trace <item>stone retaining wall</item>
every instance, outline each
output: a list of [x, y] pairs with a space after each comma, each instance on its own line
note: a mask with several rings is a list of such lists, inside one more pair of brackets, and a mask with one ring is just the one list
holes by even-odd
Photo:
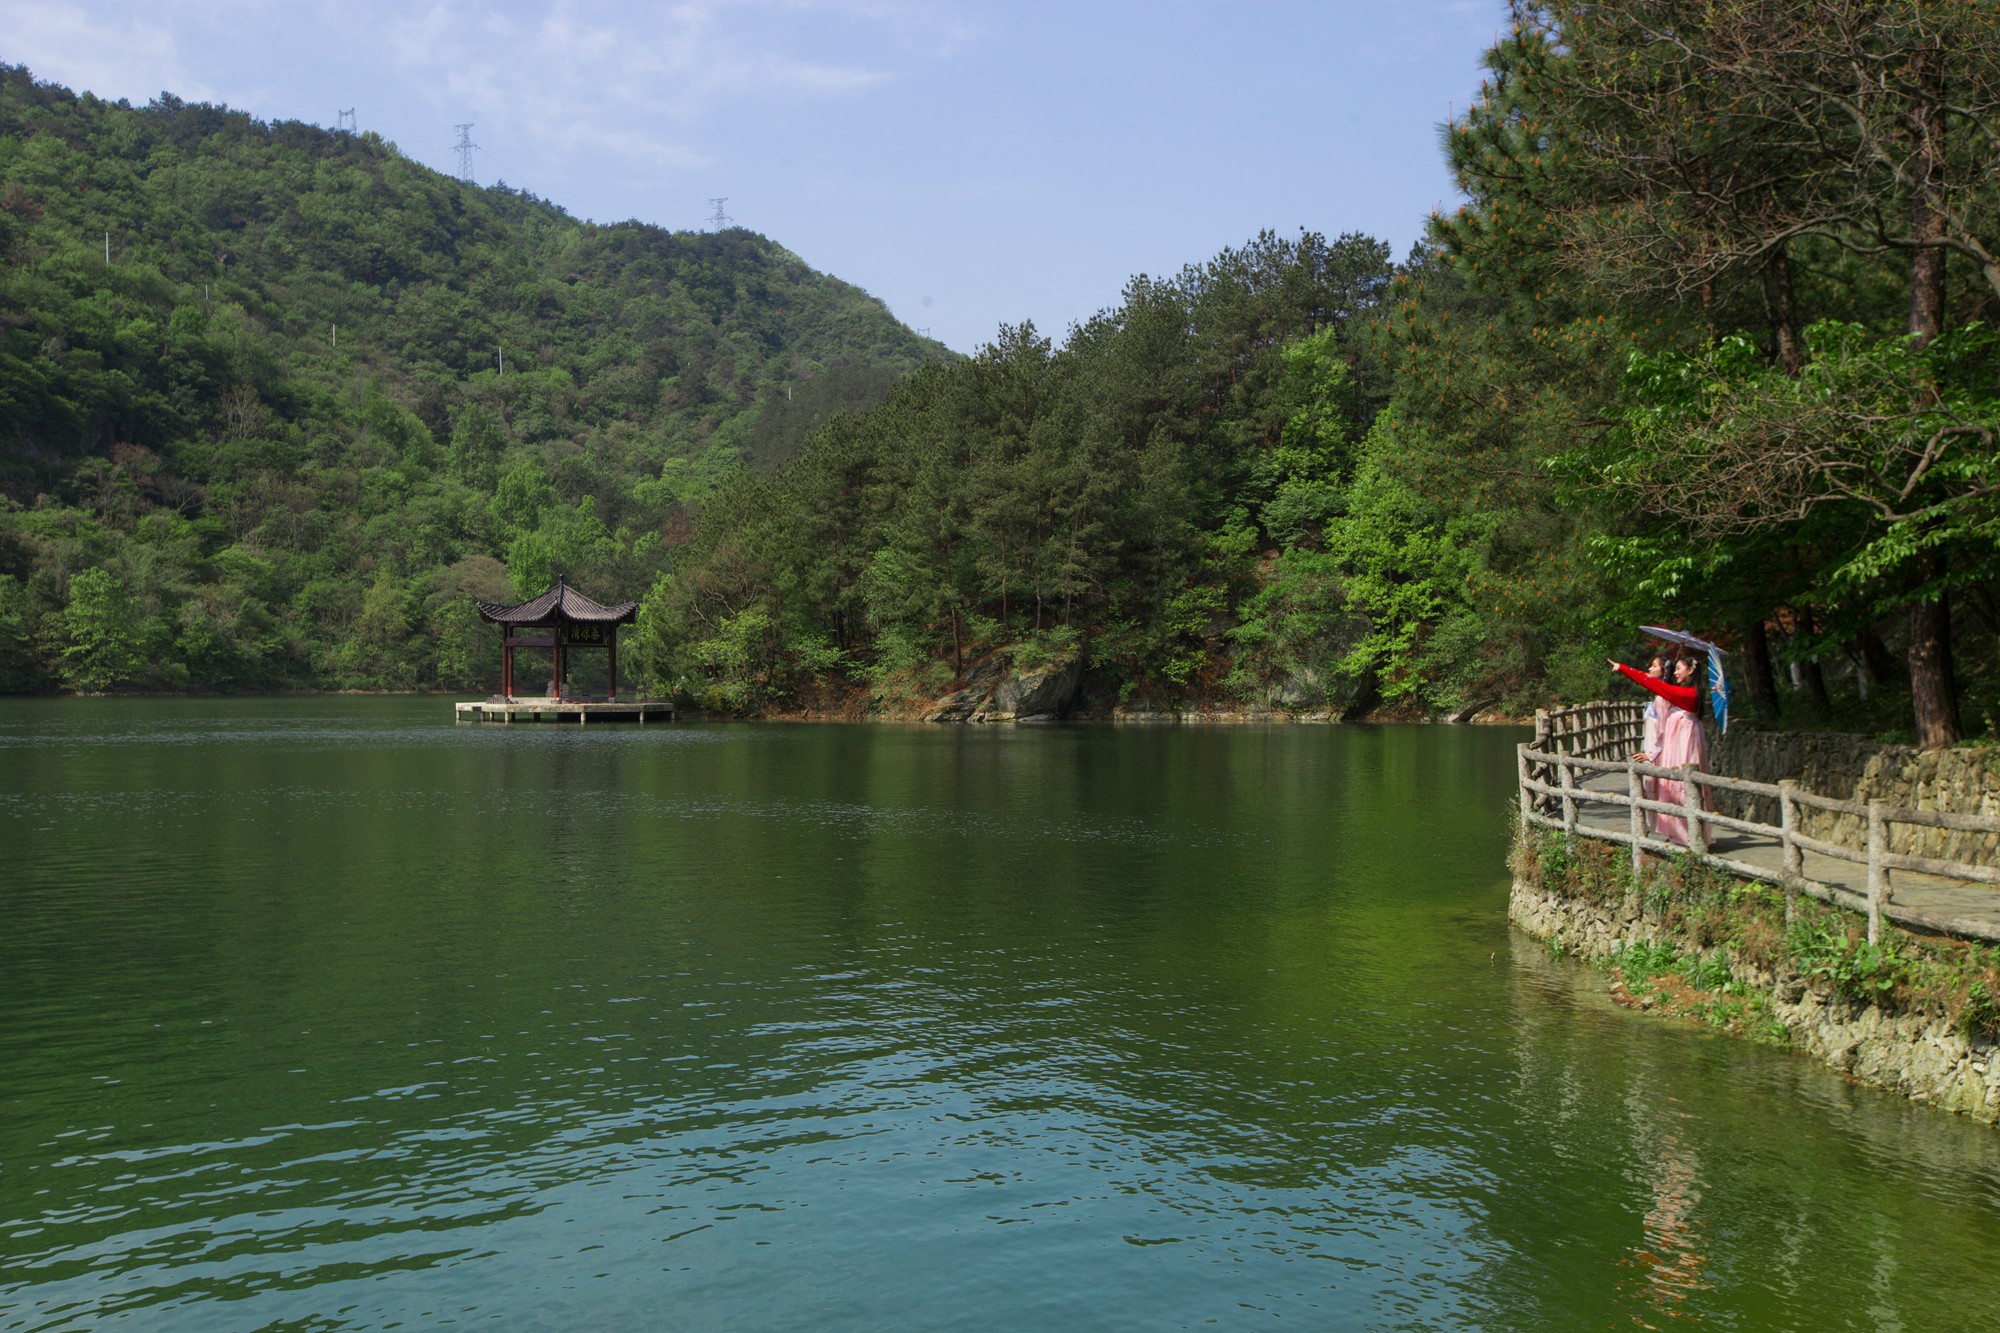
[[[1817, 988], [1795, 972], [1777, 974], [1730, 961], [1733, 978], [1772, 997], [1772, 1016], [1784, 1024], [1793, 1045], [1864, 1083], [1991, 1124], [2000, 1123], [2000, 1045], [1967, 1039], [1943, 1016], [1918, 1013], [1892, 1013]], [[1636, 903], [1605, 907], [1523, 884], [1517, 878], [1510, 897], [1509, 918], [1530, 935], [1558, 942], [1564, 951], [1593, 959], [1609, 958], [1620, 944], [1663, 941], [1686, 951], [1694, 947], [1642, 913]]]
[[[1771, 783], [1790, 777], [1815, 794], [1857, 801], [1880, 800], [1891, 806], [2000, 817], [2000, 750], [1964, 747], [1928, 751], [1840, 734], [1771, 732], [1740, 724], [1712, 745], [1712, 769], [1720, 774]], [[1893, 852], [1937, 857], [1979, 864], [2000, 864], [2000, 833], [1969, 833], [1891, 824], [1889, 849]], [[1862, 849], [1867, 845], [1865, 818], [1803, 809], [1803, 833]], [[1718, 810], [1774, 825], [1778, 823], [1776, 800], [1716, 792]]]

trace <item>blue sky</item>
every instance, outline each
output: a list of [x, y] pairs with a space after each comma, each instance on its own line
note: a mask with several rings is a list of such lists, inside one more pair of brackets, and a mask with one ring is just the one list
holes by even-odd
[[420, 162], [454, 171], [454, 124], [471, 122], [476, 179], [526, 187], [584, 217], [700, 228], [720, 195], [730, 217], [880, 297], [906, 322], [965, 352], [990, 339], [1000, 324], [1031, 320], [1050, 335], [1114, 302], [1133, 273], [1168, 274], [1268, 229], [1368, 232], [1407, 252], [1430, 208], [1455, 200], [1436, 145], [1436, 126], [1479, 85], [1478, 58], [1505, 19], [1500, 0], [1235, 0], [1231, 3], [950, 0], [695, 0], [649, 5], [591, 0], [479, 5], [452, 0], [0, 0], [0, 58], [76, 88], [142, 103], [160, 91], [331, 127], [342, 108]]

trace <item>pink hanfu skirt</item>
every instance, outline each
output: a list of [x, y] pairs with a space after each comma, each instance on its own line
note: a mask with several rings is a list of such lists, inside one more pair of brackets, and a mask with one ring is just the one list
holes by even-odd
[[[1693, 713], [1671, 706], [1660, 725], [1660, 744], [1656, 765], [1674, 769], [1686, 765], [1703, 769], [1707, 763], [1706, 742], [1698, 720]], [[1682, 846], [1690, 845], [1687, 820], [1683, 816], [1656, 814], [1654, 820], [1656, 834]], [[1685, 784], [1676, 780], [1656, 779], [1654, 800], [1685, 805]]]

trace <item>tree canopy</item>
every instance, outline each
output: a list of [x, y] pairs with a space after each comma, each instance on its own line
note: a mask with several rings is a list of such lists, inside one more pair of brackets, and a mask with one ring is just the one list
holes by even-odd
[[162, 96], [137, 109], [34, 81], [24, 68], [0, 67], [0, 689], [486, 686], [498, 654], [473, 622], [469, 599], [537, 591], [553, 570], [609, 591], [650, 587], [699, 499], [746, 456], [774, 465], [835, 412], [880, 401], [897, 378], [949, 354], [900, 325], [879, 302], [747, 230], [681, 234], [638, 224], [592, 225], [504, 184], [483, 189], [426, 170], [381, 141]]
[[1515, 0], [1478, 96], [1440, 135], [1463, 198], [1400, 263], [1369, 236], [1265, 233], [1172, 275], [1133, 277], [1116, 305], [1060, 333], [1008, 325], [972, 357], [953, 358], [761, 236], [583, 224], [532, 196], [439, 178], [382, 143], [175, 101], [116, 107], [5, 73], [0, 104], [0, 689], [485, 685], [494, 668], [470, 598], [531, 593], [556, 574], [644, 601], [631, 661], [647, 683], [723, 710], [904, 710], [1005, 668], [1076, 668], [1087, 709], [1222, 707], [1426, 717], [1602, 693], [1604, 655], [1632, 650], [1637, 623], [1668, 620], [1720, 641], [1766, 722], [1828, 718], [1937, 745], [1994, 726], [2000, 702], [1999, 342], [2000, 48], [1992, 5], [1889, 0]]

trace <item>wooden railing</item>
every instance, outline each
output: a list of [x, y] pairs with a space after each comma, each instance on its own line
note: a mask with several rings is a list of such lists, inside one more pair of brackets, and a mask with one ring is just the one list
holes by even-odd
[[1637, 751], [1643, 738], [1643, 704], [1638, 702], [1601, 700], [1555, 710], [1537, 710], [1535, 717], [1535, 748], [1591, 758], [1603, 757], [1607, 754], [1629, 756]]
[[[1534, 722], [1535, 733], [1528, 776], [1551, 786], [1559, 781], [1556, 767], [1537, 756], [1560, 755], [1589, 758], [1629, 757], [1639, 750], [1644, 736], [1643, 703], [1600, 700], [1555, 710], [1537, 710]], [[1543, 797], [1537, 807], [1545, 815], [1557, 809], [1555, 797]]]
[[[1891, 807], [1880, 801], [1857, 802], [1815, 794], [1790, 779], [1773, 784], [1726, 777], [1690, 768], [1664, 768], [1626, 758], [1639, 748], [1643, 709], [1639, 704], [1595, 703], [1536, 715], [1536, 741], [1518, 746], [1519, 817], [1524, 832], [1534, 825], [1629, 846], [1636, 879], [1645, 853], [1690, 853], [1738, 876], [1778, 884], [1786, 890], [1788, 909], [1795, 892], [1868, 914], [1868, 940], [1878, 942], [1884, 916], [1928, 930], [2000, 940], [2000, 917], [1992, 925], [1893, 904], [1891, 871], [1916, 872], [1967, 885], [2000, 887], [2000, 866], [1890, 852], [1890, 826], [1904, 824], [1972, 833], [2000, 832], [2000, 818]], [[1798, 828], [1805, 808], [1865, 818], [1867, 831], [1865, 848], [1809, 836]], [[1780, 854], [1778, 868], [1762, 866], [1711, 851], [1711, 829], [1723, 828], [1774, 841]], [[1780, 819], [1775, 826], [1710, 810], [1714, 790], [1775, 800]], [[1865, 869], [1865, 892], [1804, 876], [1803, 854], [1807, 852]], [[1629, 812], [1625, 828], [1593, 826], [1579, 820], [1579, 807], [1588, 803], [1621, 807]], [[1690, 841], [1686, 847], [1646, 831], [1646, 813], [1683, 817]], [[1642, 784], [1647, 777], [1682, 783], [1683, 800], [1671, 802], [1645, 798]], [[1613, 788], [1584, 789], [1592, 774], [1622, 774]]]

